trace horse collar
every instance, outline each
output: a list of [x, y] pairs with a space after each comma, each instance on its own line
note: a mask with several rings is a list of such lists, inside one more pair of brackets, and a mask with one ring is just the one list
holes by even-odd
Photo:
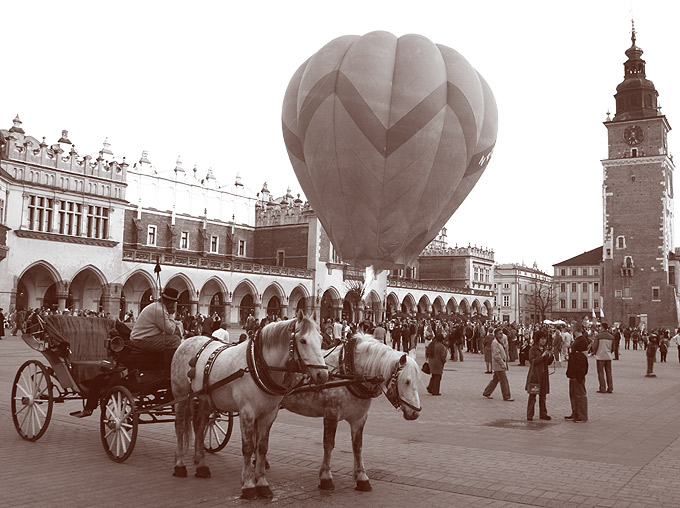
[[[355, 355], [357, 343], [357, 337], [351, 337], [342, 347], [340, 355], [340, 372], [346, 375], [357, 376], [355, 364]], [[353, 396], [364, 400], [374, 398], [379, 396], [381, 392], [381, 387], [380, 383], [361, 382], [346, 385], [348, 390]]]

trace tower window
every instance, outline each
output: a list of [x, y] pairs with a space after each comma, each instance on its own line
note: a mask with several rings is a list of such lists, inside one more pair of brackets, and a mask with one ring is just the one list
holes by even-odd
[[655, 301], [660, 301], [660, 288], [658, 287], [652, 287], [652, 300]]
[[638, 155], [638, 149], [636, 148], [632, 148], [631, 151], [631, 157], [637, 157]]
[[635, 183], [634, 182], [636, 181], [636, 177], [635, 175], [631, 175], [631, 182]]
[[617, 237], [616, 244], [616, 248], [619, 249], [624, 249], [626, 246], [625, 241], [625, 237], [622, 235], [621, 235]]

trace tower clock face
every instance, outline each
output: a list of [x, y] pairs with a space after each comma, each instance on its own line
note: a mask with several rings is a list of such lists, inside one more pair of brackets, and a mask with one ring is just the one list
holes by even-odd
[[627, 127], [624, 132], [623, 138], [626, 143], [632, 146], [639, 144], [643, 140], [644, 136], [643, 131], [640, 127], [636, 125], [632, 125]]

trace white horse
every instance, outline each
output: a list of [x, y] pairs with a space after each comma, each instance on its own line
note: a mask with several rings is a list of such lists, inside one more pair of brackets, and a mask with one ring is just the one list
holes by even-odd
[[323, 417], [324, 429], [324, 457], [319, 473], [320, 481], [319, 488], [333, 491], [334, 485], [330, 465], [332, 451], [335, 445], [335, 437], [338, 421], [345, 420], [350, 424], [354, 462], [354, 478], [357, 491], [372, 491], [363, 462], [362, 454], [363, 432], [372, 398], [384, 391], [388, 399], [397, 409], [401, 409], [406, 420], [417, 420], [421, 410], [418, 389], [420, 382], [420, 371], [416, 362], [409, 356], [381, 343], [370, 336], [358, 333], [345, 345], [335, 348], [326, 354], [326, 363], [333, 373], [362, 376], [366, 378], [379, 378], [383, 381], [375, 385], [365, 384], [357, 386], [327, 388], [290, 394], [283, 398], [282, 407], [292, 412], [308, 417]]
[[[187, 473], [183, 458], [189, 446], [192, 420], [195, 434], [194, 457], [197, 477], [210, 477], [210, 469], [206, 466], [203, 438], [209, 413], [213, 410], [239, 412], [242, 441], [243, 466], [242, 471], [242, 499], [253, 499], [257, 497], [271, 498], [273, 494], [264, 475], [270, 430], [283, 397], [293, 387], [284, 381], [297, 377], [291, 372], [306, 372], [315, 384], [326, 383], [328, 376], [321, 349], [321, 336], [317, 324], [299, 312], [297, 319], [272, 323], [261, 329], [256, 337], [234, 346], [229, 346], [208, 337], [194, 337], [182, 342], [172, 360], [171, 377], [173, 396], [180, 401], [175, 404], [177, 446], [174, 476], [185, 477]], [[256, 466], [252, 465], [252, 455], [256, 453]], [[192, 397], [191, 392], [204, 392], [197, 397]]]

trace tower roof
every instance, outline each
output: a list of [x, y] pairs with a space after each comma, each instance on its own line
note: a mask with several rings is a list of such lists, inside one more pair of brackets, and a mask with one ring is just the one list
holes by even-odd
[[603, 247], [599, 246], [591, 250], [561, 262], [554, 264], [555, 267], [560, 266], [587, 266], [598, 265], [602, 261], [602, 257]]
[[636, 43], [636, 33], [633, 20], [632, 23], [631, 47], [624, 52], [628, 58], [624, 65], [624, 80], [617, 86], [616, 101], [616, 113], [613, 121], [627, 121], [660, 116], [657, 106], [657, 100], [658, 94], [652, 81], [646, 79], [645, 62], [641, 57], [644, 51]]

